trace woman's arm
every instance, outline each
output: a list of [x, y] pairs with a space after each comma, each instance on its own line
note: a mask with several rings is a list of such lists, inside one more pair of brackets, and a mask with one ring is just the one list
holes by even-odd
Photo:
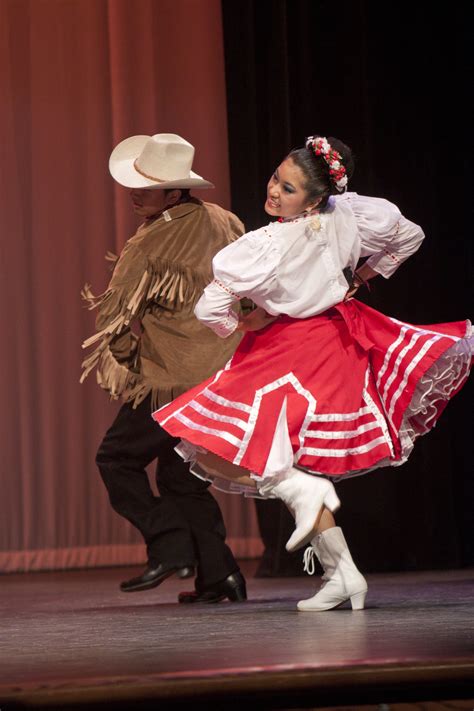
[[359, 288], [364, 285], [368, 287], [368, 282], [375, 277], [379, 276], [379, 272], [375, 271], [366, 261], [361, 267], [357, 269], [354, 275], [353, 281], [351, 286], [344, 299], [348, 299], [355, 295]]
[[214, 280], [205, 289], [193, 312], [199, 320], [222, 338], [228, 337], [236, 330], [257, 330], [271, 321], [264, 317], [264, 309], [256, 310], [255, 316], [249, 314], [248, 319], [234, 312], [232, 305], [244, 298], [250, 299], [262, 289], [267, 291], [275, 276], [275, 272], [279, 259], [278, 251], [266, 232], [266, 228], [248, 233], [223, 249], [213, 259]]
[[369, 275], [369, 269], [388, 278], [412, 255], [418, 250], [425, 236], [421, 227], [400, 215], [393, 227], [385, 234], [371, 234], [362, 235], [362, 247], [361, 256], [371, 255], [361, 269], [368, 265], [365, 274]]
[[198, 320], [215, 332], [220, 338], [226, 338], [232, 334], [237, 328], [239, 324], [239, 318], [236, 312], [232, 309], [232, 305], [242, 298], [216, 279], [206, 287], [195, 307], [194, 312]]
[[416, 252], [424, 238], [424, 233], [420, 227], [403, 216], [397, 206], [387, 200], [354, 194], [349, 194], [348, 198], [356, 219], [361, 245], [360, 257], [369, 257], [355, 272], [354, 281], [346, 296], [347, 299], [354, 295], [359, 287], [366, 284], [377, 275], [381, 275], [385, 278], [390, 278], [403, 262]]

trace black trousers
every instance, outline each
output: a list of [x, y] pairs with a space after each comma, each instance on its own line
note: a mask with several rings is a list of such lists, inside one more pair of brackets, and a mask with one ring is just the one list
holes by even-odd
[[259, 566], [256, 572], [256, 577], [283, 577], [304, 575], [303, 566], [303, 555], [301, 550], [291, 553], [286, 551], [285, 544], [295, 528], [295, 523], [294, 519], [283, 502], [277, 499], [255, 499], [258, 524], [261, 537], [265, 547]]
[[[197, 564], [198, 571], [196, 588], [217, 583], [239, 569], [233, 554], [225, 542], [226, 532], [221, 512], [217, 502], [208, 490], [209, 484], [199, 479], [189, 472], [189, 467], [173, 449], [177, 442], [151, 418], [150, 395], [135, 409], [128, 403], [122, 406], [115, 420], [103, 439], [97, 454], [96, 461], [109, 495], [111, 504], [115, 511], [130, 521], [141, 532], [147, 547], [148, 563], [153, 566], [159, 563], [182, 566]], [[154, 496], [145, 468], [157, 458], [156, 479], [160, 497]]]

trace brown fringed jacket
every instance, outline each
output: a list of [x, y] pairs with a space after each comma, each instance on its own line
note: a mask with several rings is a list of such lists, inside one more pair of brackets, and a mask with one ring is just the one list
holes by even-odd
[[[198, 322], [192, 311], [206, 285], [212, 281], [212, 259], [217, 252], [243, 234], [245, 228], [236, 216], [216, 205], [193, 199], [169, 209], [153, 222], [143, 224], [125, 246], [117, 262], [108, 288], [101, 296], [94, 296], [87, 284], [82, 293], [90, 309], [98, 308], [95, 334], [83, 343], [84, 348], [97, 344], [95, 350], [84, 360], [81, 383], [95, 367], [99, 385], [110, 393], [113, 399], [120, 397], [136, 406], [151, 392], [153, 408], [162, 406], [219, 370], [232, 355], [239, 341], [239, 334], [223, 340]], [[132, 322], [139, 322], [141, 333], [138, 338], [131, 329]]]

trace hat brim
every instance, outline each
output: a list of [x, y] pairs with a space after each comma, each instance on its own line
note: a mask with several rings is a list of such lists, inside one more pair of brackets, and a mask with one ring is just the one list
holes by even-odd
[[178, 180], [166, 181], [157, 182], [144, 176], [137, 171], [134, 166], [134, 162], [151, 136], [138, 135], [126, 139], [117, 145], [111, 154], [109, 161], [109, 170], [114, 180], [124, 187], [131, 188], [166, 189], [179, 188], [188, 189], [192, 188], [196, 189], [201, 188], [214, 188], [213, 184], [192, 171], [190, 171], [189, 176]]

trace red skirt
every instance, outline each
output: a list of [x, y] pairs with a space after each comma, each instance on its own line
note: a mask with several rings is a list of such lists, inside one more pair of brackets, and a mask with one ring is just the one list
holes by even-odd
[[470, 323], [466, 321], [415, 327], [384, 315], [352, 298], [320, 315], [305, 319], [295, 319], [283, 316], [264, 329], [246, 334], [226, 368], [154, 413], [153, 418], [171, 434], [243, 467], [258, 475], [275, 474], [275, 468], [295, 465], [308, 471], [337, 478], [363, 473], [377, 467], [402, 464], [407, 458], [416, 438], [432, 429], [449, 399], [462, 387], [471, 366]]

